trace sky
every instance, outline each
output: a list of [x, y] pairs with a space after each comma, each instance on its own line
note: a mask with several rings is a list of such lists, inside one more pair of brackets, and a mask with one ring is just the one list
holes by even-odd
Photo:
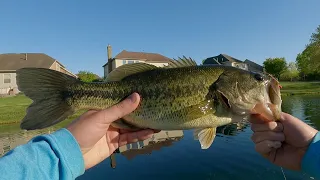
[[249, 59], [261, 65], [266, 58], [273, 57], [285, 57], [288, 62], [295, 61], [296, 55], [301, 52], [309, 41], [311, 35], [320, 24], [320, 0], [270, 0], [266, 1], [248, 0], [227, 0], [223, 1], [205, 0], [198, 1], [168, 0], [155, 1], [145, 0], [98, 0], [94, 1], [72, 0], [57, 0], [53, 1], [33, 0], [23, 1], [12, 0], [8, 1], [0, 1], [0, 53], [44, 53], [58, 60], [75, 74], [81, 70], [88, 70], [103, 77], [103, 66], [107, 61], [107, 55], [106, 48], [109, 43], [112, 47], [114, 57], [123, 50], [132, 51], [139, 51], [159, 53], [170, 58], [176, 58], [183, 55], [194, 59], [200, 64], [203, 59], [224, 53], [242, 60]]

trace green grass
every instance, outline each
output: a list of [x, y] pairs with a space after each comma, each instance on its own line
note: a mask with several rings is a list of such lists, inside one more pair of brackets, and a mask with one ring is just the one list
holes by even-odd
[[[0, 132], [5, 129], [12, 128], [13, 131], [20, 128], [17, 127], [13, 127], [12, 124], [19, 123], [21, 122], [26, 113], [26, 109], [32, 102], [30, 99], [23, 95], [16, 95], [18, 96], [0, 98]], [[81, 115], [81, 114], [86, 111], [79, 111], [74, 114], [64, 121], [63, 121], [55, 126], [60, 127], [64, 127], [74, 119], [75, 119]]]
[[286, 96], [287, 95], [298, 95], [315, 94], [320, 94], [320, 82], [280, 82], [281, 86], [282, 84], [281, 94]]
[[26, 112], [25, 111], [27, 106], [31, 104], [32, 101], [23, 95], [18, 95], [16, 96], [10, 97], [0, 98], [0, 124], [15, 123], [20, 121], [24, 116]]

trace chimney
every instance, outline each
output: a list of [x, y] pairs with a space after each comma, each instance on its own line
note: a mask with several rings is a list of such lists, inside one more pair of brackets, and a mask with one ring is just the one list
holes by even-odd
[[109, 54], [107, 54], [108, 58], [108, 60], [112, 58], [112, 48], [108, 43], [107, 49], [107, 53]]
[[112, 70], [112, 48], [108, 43], [107, 50], [108, 64], [108, 72], [109, 74]]

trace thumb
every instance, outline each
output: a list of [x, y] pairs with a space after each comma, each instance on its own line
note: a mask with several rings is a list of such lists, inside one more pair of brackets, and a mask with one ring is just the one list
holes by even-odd
[[101, 122], [98, 122], [104, 124], [109, 124], [117, 120], [134, 111], [138, 106], [140, 101], [140, 97], [138, 93], [133, 93], [125, 99], [118, 103], [119, 104], [114, 105], [109, 108], [103, 110], [99, 112], [100, 113], [98, 114], [103, 116], [103, 118], [98, 118], [96, 119]]

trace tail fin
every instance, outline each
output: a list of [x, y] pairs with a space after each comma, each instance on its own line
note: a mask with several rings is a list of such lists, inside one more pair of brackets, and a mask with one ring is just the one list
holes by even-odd
[[65, 119], [70, 115], [74, 113], [74, 108], [65, 102], [67, 87], [79, 81], [76, 78], [60, 72], [54, 70], [41, 68], [23, 68], [18, 70], [17, 71], [17, 77], [16, 77], [18, 88], [21, 91], [28, 97], [33, 100], [33, 103], [27, 108], [27, 112], [21, 123], [20, 127], [27, 130], [42, 129], [58, 123]]

